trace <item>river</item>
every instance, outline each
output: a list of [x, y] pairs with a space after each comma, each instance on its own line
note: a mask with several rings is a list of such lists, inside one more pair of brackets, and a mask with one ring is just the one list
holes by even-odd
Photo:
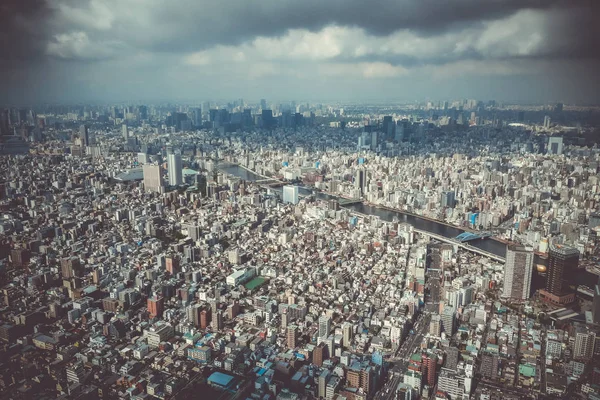
[[[392, 221], [395, 217], [400, 222], [405, 222], [411, 224], [414, 228], [443, 236], [449, 238], [454, 238], [465, 231], [457, 227], [453, 227], [414, 215], [382, 208], [362, 203], [355, 203], [343, 208], [363, 214], [379, 216], [383, 221]], [[506, 245], [498, 241], [489, 238], [470, 241], [469, 244], [483, 250], [501, 257], [505, 257], [506, 251]], [[224, 172], [237, 176], [248, 181], [255, 181], [265, 179], [265, 178], [241, 167], [236, 165], [229, 165], [220, 169]], [[336, 196], [319, 192], [315, 192], [316, 198], [325, 200], [340, 199]], [[311, 189], [303, 187], [299, 187], [299, 195], [306, 196], [314, 193]], [[274, 190], [280, 191], [283, 189], [279, 188]]]
[[[465, 231], [461, 229], [414, 215], [382, 208], [375, 206], [362, 203], [356, 203], [342, 207], [362, 214], [379, 216], [383, 221], [392, 221], [395, 217], [400, 222], [405, 222], [410, 224], [416, 229], [433, 233], [449, 238], [454, 238]], [[506, 244], [491, 238], [470, 241], [469, 244], [480, 249], [502, 257], [506, 257]], [[219, 169], [222, 171], [239, 177], [247, 181], [256, 181], [265, 179], [265, 178], [253, 172], [236, 165], [229, 165]], [[598, 281], [598, 276], [581, 268], [576, 274], [576, 281], [578, 285], [591, 285]], [[305, 187], [299, 187], [299, 194], [303, 196], [315, 194], [316, 198], [325, 200], [336, 199], [340, 197], [320, 192], [314, 192], [310, 189]], [[540, 288], [543, 288], [545, 284], [545, 275], [534, 270], [532, 281], [532, 292]], [[535, 264], [547, 265], [547, 259], [535, 255]], [[272, 190], [281, 192], [283, 188], [276, 188]]]

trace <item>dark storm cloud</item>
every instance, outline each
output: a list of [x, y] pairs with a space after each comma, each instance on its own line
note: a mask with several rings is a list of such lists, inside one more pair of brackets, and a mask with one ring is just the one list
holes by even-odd
[[2, 0], [0, 3], [0, 65], [5, 66], [19, 64], [37, 59], [44, 54], [48, 32], [46, 22], [51, 15], [51, 11], [45, 0]]
[[150, 8], [150, 19], [133, 19], [114, 24], [116, 31], [138, 44], [156, 51], [172, 52], [205, 49], [217, 44], [236, 45], [247, 41], [257, 36], [279, 36], [291, 29], [304, 29], [315, 31], [329, 25], [358, 27], [373, 35], [382, 36], [390, 34], [401, 29], [408, 29], [422, 36], [432, 36], [452, 30], [457, 30], [486, 21], [499, 19], [524, 9], [547, 9], [559, 6], [567, 10], [580, 4], [588, 4], [578, 0], [425, 0], [375, 0], [371, 1], [357, 0], [279, 0], [268, 2], [261, 0], [204, 2], [180, 0], [179, 2], [158, 2], [156, 7]]
[[[552, 64], [586, 65], [585, 71], [592, 71], [599, 59], [600, 27], [593, 19], [600, 11], [597, 0], [211, 0], [0, 0], [0, 73], [10, 78], [0, 94], [4, 98], [35, 98], [40, 93], [47, 97], [96, 96], [102, 91], [116, 98], [138, 92], [164, 94], [158, 87], [163, 81], [179, 81], [178, 85], [164, 85], [195, 93], [199, 88], [218, 92], [225, 80], [232, 80], [233, 86], [249, 88], [251, 79], [272, 79], [274, 87], [284, 87], [292, 79], [303, 79], [308, 84], [326, 76], [317, 90], [316, 97], [328, 90], [325, 86], [332, 76], [350, 87], [359, 87], [355, 77], [399, 79], [421, 73], [439, 73], [441, 68], [456, 73], [498, 71], [505, 77], [536, 69], [540, 65], [558, 72]], [[555, 79], [587, 81], [594, 76], [567, 76], [563, 67]], [[127, 86], [115, 83], [115, 76], [127, 81]], [[361, 68], [362, 76], [352, 69]]]

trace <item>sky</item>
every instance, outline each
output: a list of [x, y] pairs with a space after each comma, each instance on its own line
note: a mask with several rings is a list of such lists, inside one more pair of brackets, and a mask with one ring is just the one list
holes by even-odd
[[520, 103], [600, 104], [600, 27], [598, 23], [600, 4], [597, 0], [194, 0], [0, 0], [0, 103], [10, 105], [53, 103], [226, 100], [231, 99], [282, 101], [400, 102], [468, 98]]

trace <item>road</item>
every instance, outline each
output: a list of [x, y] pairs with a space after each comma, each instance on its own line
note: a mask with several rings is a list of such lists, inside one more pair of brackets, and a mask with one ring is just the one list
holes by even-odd
[[[410, 356], [416, 352], [416, 350], [421, 344], [429, 329], [429, 324], [431, 317], [430, 312], [426, 312], [420, 315], [415, 322], [414, 327], [415, 331], [413, 335], [409, 335], [405, 340], [403, 344], [396, 352], [390, 360], [394, 365], [393, 369], [399, 369], [403, 374], [407, 369], [409, 362]], [[395, 398], [396, 389], [399, 383], [403, 382], [403, 375], [397, 376], [392, 375], [390, 379], [375, 396], [375, 400], [391, 400]]]

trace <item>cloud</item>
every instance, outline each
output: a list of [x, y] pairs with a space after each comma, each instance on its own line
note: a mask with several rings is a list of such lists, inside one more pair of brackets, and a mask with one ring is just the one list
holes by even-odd
[[[254, 83], [269, 80], [281, 82], [281, 95], [294, 95], [284, 89], [292, 80], [295, 90], [309, 88], [316, 81], [318, 90], [326, 93], [332, 84], [359, 87], [361, 81], [416, 79], [467, 79], [471, 75], [501, 79], [529, 75], [540, 66], [562, 79], [590, 80], [591, 76], [568, 77], [565, 69], [551, 67], [572, 60], [588, 72], [600, 63], [600, 54], [596, 47], [600, 40], [600, 29], [593, 19], [599, 10], [596, 3], [585, 0], [381, 0], [248, 0], [241, 2], [234, 0], [1, 0], [0, 5], [0, 50], [4, 56], [0, 61], [0, 73], [16, 76], [54, 68], [57, 76], [79, 77], [68, 81], [84, 81], [104, 75], [136, 75], [136, 82], [146, 77], [149, 83], [144, 91], [164, 80], [181, 82], [180, 90], [219, 92], [219, 85], [260, 90]], [[19, 91], [18, 82], [12, 82], [3, 95], [8, 98]]]
[[116, 41], [92, 42], [86, 32], [80, 31], [55, 35], [53, 41], [48, 43], [47, 48], [47, 54], [65, 60], [102, 60], [114, 58], [120, 53], [125, 46], [120, 42]]

